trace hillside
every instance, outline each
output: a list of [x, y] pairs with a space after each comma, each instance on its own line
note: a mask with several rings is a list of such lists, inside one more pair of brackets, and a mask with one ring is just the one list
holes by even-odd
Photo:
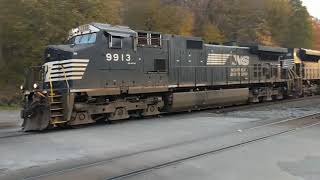
[[302, 4], [300, 0], [195, 0], [83, 0], [58, 0], [52, 1], [45, 0], [41, 1], [33, 0], [28, 1], [22, 0], [2, 0], [0, 6], [0, 92], [6, 92], [6, 97], [10, 97], [7, 92], [15, 93], [24, 79], [24, 69], [32, 65], [40, 64], [44, 47], [49, 44], [61, 43], [65, 38], [69, 29], [78, 25], [94, 21], [128, 25], [133, 28], [176, 34], [199, 36], [203, 37], [206, 42], [222, 43], [228, 41], [235, 41], [247, 43], [257, 43], [276, 46], [313, 48], [315, 44], [319, 44], [316, 33], [320, 28], [315, 28], [307, 10]]

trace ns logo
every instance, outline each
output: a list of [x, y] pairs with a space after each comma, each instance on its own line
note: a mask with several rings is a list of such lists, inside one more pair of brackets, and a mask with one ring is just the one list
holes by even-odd
[[231, 64], [233, 65], [248, 66], [250, 62], [250, 58], [251, 57], [247, 56], [233, 55], [233, 60]]

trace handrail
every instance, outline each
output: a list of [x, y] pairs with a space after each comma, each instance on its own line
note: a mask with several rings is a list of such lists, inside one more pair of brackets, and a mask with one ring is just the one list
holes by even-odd
[[[50, 90], [51, 102], [53, 102], [53, 98], [54, 94], [53, 89], [53, 85], [51, 77], [51, 72], [50, 74], [51, 68], [52, 67], [48, 66], [48, 72], [49, 78]], [[49, 69], [50, 67], [50, 71]]]
[[68, 93], [70, 93], [70, 89], [69, 82], [68, 83], [66, 72], [64, 67], [61, 63], [60, 66], [62, 67], [64, 75], [65, 81], [67, 85], [68, 91]]
[[[53, 91], [53, 84], [50, 71], [52, 70], [50, 69], [48, 69], [48, 73], [49, 79], [50, 90], [51, 102], [53, 102], [53, 96], [55, 95]], [[64, 78], [67, 85], [68, 91], [69, 94], [70, 92], [70, 88], [69, 83], [67, 79], [67, 77], [64, 66], [61, 64], [60, 65], [62, 68], [64, 74]], [[48, 68], [51, 68], [49, 65]]]

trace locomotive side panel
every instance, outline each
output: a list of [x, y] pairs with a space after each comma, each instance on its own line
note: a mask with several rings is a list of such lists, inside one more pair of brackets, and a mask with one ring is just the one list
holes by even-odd
[[212, 83], [210, 83], [214, 85], [243, 84], [247, 84], [251, 82], [249, 82], [250, 76], [250, 62], [254, 59], [254, 55], [249, 54], [248, 48], [235, 47], [230, 46], [206, 45], [206, 66], [209, 72], [208, 76], [212, 76]]
[[[101, 35], [101, 39], [95, 45], [98, 49], [85, 53], [90, 56], [90, 63], [86, 72], [82, 80], [74, 82], [74, 92], [87, 92], [90, 96], [109, 95], [114, 95], [124, 93], [131, 94], [157, 92], [161, 92], [166, 90], [167, 81], [167, 69], [166, 65], [168, 60], [167, 53], [162, 47], [146, 46], [137, 46], [135, 43], [136, 37], [125, 34], [117, 34], [105, 32]], [[165, 62], [160, 62], [160, 70], [157, 64], [160, 60]]]
[[[259, 46], [255, 48], [247, 47], [212, 45], [203, 44], [202, 38], [162, 34], [157, 32], [139, 31], [134, 31], [127, 27], [113, 26], [106, 24], [92, 23], [85, 28], [79, 27], [73, 32], [70, 39], [71, 43], [66, 45], [51, 46], [47, 49], [53, 52], [46, 54], [45, 86], [25, 93], [25, 106], [22, 114], [25, 121], [26, 130], [41, 130], [55, 126], [74, 125], [93, 123], [100, 120], [110, 121], [126, 119], [130, 117], [159, 115], [163, 112], [184, 111], [212, 107], [233, 105], [264, 100], [280, 99], [294, 91], [302, 89], [297, 84], [302, 80], [294, 75], [291, 60], [282, 58], [287, 54], [287, 49]], [[42, 113], [29, 104], [38, 104], [42, 107]], [[319, 78], [305, 70], [306, 78]]]
[[142, 63], [140, 67], [143, 76], [142, 80], [144, 85], [139, 88], [134, 86], [129, 86], [129, 94], [146, 93], [159, 92], [168, 91], [168, 65], [169, 61], [168, 52], [168, 47], [167, 42], [163, 40], [162, 34], [149, 32], [138, 32], [138, 46], [137, 50], [138, 58]]
[[201, 57], [203, 53], [202, 42], [201, 38], [189, 37], [178, 36], [167, 36], [169, 44], [169, 55], [170, 59], [169, 66], [169, 71], [170, 87], [174, 88], [177, 87], [195, 87], [197, 83], [196, 81], [197, 75], [196, 69], [200, 64], [203, 58]]

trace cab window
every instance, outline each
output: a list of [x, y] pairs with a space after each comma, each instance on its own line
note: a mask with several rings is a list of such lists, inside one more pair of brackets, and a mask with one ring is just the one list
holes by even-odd
[[122, 40], [123, 38], [118, 36], [114, 36], [110, 35], [110, 48], [112, 48], [121, 49], [122, 47]]
[[76, 44], [92, 44], [96, 42], [97, 34], [95, 33], [91, 33], [93, 34], [86, 34], [78, 36], [75, 37], [73, 43]]

